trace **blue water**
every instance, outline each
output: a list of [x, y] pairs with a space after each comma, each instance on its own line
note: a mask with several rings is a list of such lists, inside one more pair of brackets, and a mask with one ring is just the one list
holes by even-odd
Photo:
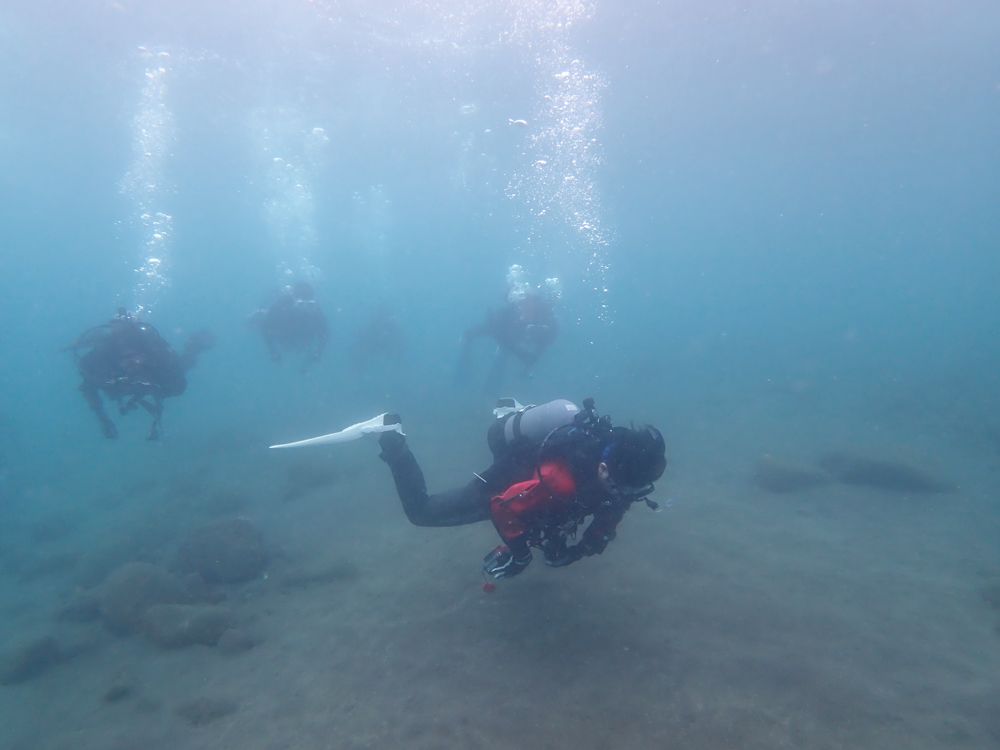
[[[69, 656], [0, 691], [0, 747], [996, 747], [1000, 742], [1000, 567], [996, 478], [1000, 465], [1000, 294], [1000, 9], [987, 2], [490, 2], [0, 2], [0, 656], [49, 633]], [[496, 543], [491, 528], [420, 531], [407, 525], [373, 440], [296, 457], [268, 455], [266, 445], [330, 432], [384, 411], [399, 411], [433, 490], [465, 482], [489, 463], [484, 437], [496, 395], [532, 402], [590, 396], [620, 424], [652, 422], [666, 434], [671, 464], [657, 495], [676, 499], [657, 517], [633, 508], [609, 552], [562, 571], [535, 566], [492, 598], [479, 594], [478, 560]], [[273, 562], [266, 578], [222, 591], [259, 645], [226, 658], [207, 645], [168, 650], [55, 616], [73, 598], [100, 587], [94, 556], [169, 567], [186, 533], [217, 516], [208, 507], [221, 490], [247, 496], [237, 511], [261, 528]], [[178, 349], [189, 332], [208, 328], [219, 340], [190, 373], [187, 392], [165, 404], [163, 442], [147, 443], [148, 415], [113, 416], [122, 436], [106, 441], [81, 396], [68, 344], [123, 306], [137, 312]], [[484, 389], [492, 353], [481, 341], [470, 383], [454, 384], [460, 334], [504, 302], [507, 269], [518, 263], [534, 285], [558, 277], [560, 337], [525, 380], [511, 368], [502, 394]], [[960, 487], [948, 495], [919, 495], [836, 482], [789, 494], [768, 492], [755, 478], [762, 455], [810, 470], [831, 449], [916, 467]], [[290, 280], [312, 279], [333, 331], [323, 362], [303, 375], [293, 353], [278, 367], [244, 319]], [[360, 371], [349, 360], [358, 332], [380, 307], [399, 318], [405, 349]], [[195, 692], [234, 699], [236, 710], [193, 728], [174, 709]], [[331, 466], [337, 481], [283, 502], [297, 464]], [[116, 679], [135, 688], [122, 702], [101, 700]]]

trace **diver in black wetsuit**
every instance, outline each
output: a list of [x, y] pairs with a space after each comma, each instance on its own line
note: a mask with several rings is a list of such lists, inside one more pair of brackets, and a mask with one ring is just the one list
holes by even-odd
[[527, 283], [524, 269], [514, 263], [507, 273], [507, 292], [505, 305], [497, 311], [488, 310], [484, 323], [465, 330], [461, 340], [461, 349], [456, 380], [465, 381], [472, 364], [473, 343], [480, 338], [491, 338], [496, 344], [496, 354], [484, 387], [485, 392], [500, 393], [508, 360], [513, 357], [520, 361], [522, 368], [522, 377], [530, 378], [532, 367], [557, 338], [559, 327], [555, 314], [555, 302], [561, 294], [561, 286], [557, 278], [546, 279], [544, 285], [533, 287]]
[[[531, 547], [540, 548], [548, 566], [561, 567], [587, 556], [602, 553], [631, 504], [641, 499], [656, 507], [647, 497], [666, 466], [664, 440], [651, 426], [639, 429], [611, 428], [610, 418], [597, 416], [592, 399], [585, 400], [583, 411], [567, 400], [559, 400], [538, 406], [522, 407], [511, 399], [502, 400], [496, 411], [498, 418], [490, 428], [487, 437], [495, 462], [464, 487], [430, 495], [423, 475], [402, 434], [392, 430], [380, 434], [381, 459], [389, 464], [403, 509], [412, 524], [433, 527], [458, 526], [491, 519], [504, 542], [484, 559], [484, 573], [494, 578], [512, 577], [524, 570], [532, 559]], [[575, 545], [567, 545], [588, 518], [592, 519]], [[502, 401], [512, 402], [506, 409]]]
[[316, 301], [313, 286], [306, 282], [297, 282], [283, 290], [268, 307], [259, 309], [247, 319], [247, 324], [259, 331], [269, 351], [272, 361], [277, 364], [282, 361], [282, 351], [306, 351], [306, 357], [302, 370], [319, 361], [325, 349], [329, 335], [329, 327], [326, 317]]
[[147, 439], [159, 439], [164, 398], [182, 395], [187, 385], [185, 373], [194, 366], [201, 352], [211, 349], [215, 344], [215, 336], [205, 331], [191, 333], [180, 355], [163, 339], [153, 326], [140, 321], [119, 307], [118, 316], [106, 324], [89, 329], [66, 349], [72, 351], [77, 368], [83, 380], [78, 388], [100, 422], [104, 436], [111, 439], [118, 438], [117, 429], [105, 411], [100, 392], [118, 403], [121, 416], [141, 407], [155, 417]]
[[467, 329], [462, 336], [459, 371], [462, 378], [470, 366], [472, 346], [476, 339], [483, 337], [491, 338], [497, 344], [497, 353], [487, 379], [487, 390], [496, 390], [502, 387], [504, 373], [508, 359], [514, 356], [522, 365], [522, 377], [530, 378], [532, 367], [558, 336], [558, 325], [553, 304], [542, 295], [531, 292], [512, 302], [507, 303], [497, 311], [489, 310], [485, 321], [480, 325]]

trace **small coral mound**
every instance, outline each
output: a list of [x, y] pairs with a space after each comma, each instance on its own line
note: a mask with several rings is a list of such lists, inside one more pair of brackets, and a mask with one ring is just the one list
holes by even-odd
[[139, 632], [144, 627], [146, 611], [152, 606], [166, 604], [185, 604], [190, 602], [191, 596], [182, 583], [166, 571], [152, 564], [139, 562], [126, 564], [112, 573], [100, 588], [98, 596], [101, 617], [106, 627], [113, 632], [123, 635]]
[[233, 618], [229, 610], [222, 607], [172, 604], [152, 605], [146, 612], [144, 626], [145, 633], [152, 642], [164, 648], [173, 648], [199, 644], [213, 646], [217, 644], [220, 638], [231, 626]]
[[211, 523], [194, 529], [181, 546], [177, 555], [177, 568], [184, 572], [197, 573], [208, 583], [237, 583], [257, 577], [262, 573], [268, 561], [268, 557], [261, 534], [251, 522], [245, 519], [235, 519]]

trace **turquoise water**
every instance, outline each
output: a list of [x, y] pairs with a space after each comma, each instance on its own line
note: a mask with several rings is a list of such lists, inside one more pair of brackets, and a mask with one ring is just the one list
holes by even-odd
[[[0, 4], [0, 655], [8, 662], [36, 637], [53, 636], [60, 652], [28, 679], [0, 686], [0, 747], [996, 747], [1000, 652], [998, 301], [1000, 214], [1000, 10], [989, 2], [518, 3], [122, 2]], [[590, 396], [620, 424], [651, 422], [666, 434], [671, 464], [657, 491], [664, 513], [634, 507], [607, 553], [560, 571], [537, 564], [489, 598], [480, 591], [479, 559], [497, 543], [490, 527], [432, 530], [408, 527], [373, 440], [293, 455], [271, 456], [265, 446], [334, 431], [384, 411], [399, 412], [433, 490], [465, 482], [489, 463], [485, 432], [498, 394], [529, 403]], [[224, 655], [216, 645], [169, 648], [58, 614], [81, 597], [100, 595], [107, 573], [137, 560], [171, 571], [192, 528], [241, 516], [260, 528], [270, 561], [261, 576], [212, 590], [255, 646]], [[165, 403], [163, 442], [147, 443], [148, 415], [113, 416], [121, 437], [108, 442], [83, 400], [67, 345], [122, 306], [141, 315], [178, 349], [192, 330], [209, 329], [219, 340], [190, 373], [187, 392]], [[469, 383], [454, 383], [461, 333], [503, 304], [510, 265], [522, 265], [532, 287], [558, 277], [560, 336], [526, 379], [511, 367], [501, 394], [485, 387], [493, 351], [481, 341]], [[311, 279], [333, 332], [322, 363], [302, 374], [295, 353], [277, 367], [245, 318], [287, 282]], [[827, 473], [831, 451], [919, 470], [956, 491], [929, 494]], [[350, 353], [367, 321], [382, 308], [397, 318], [405, 344], [359, 370]], [[180, 707], [194, 695], [232, 708], [195, 726]], [[773, 467], [820, 477], [791, 492], [773, 492]]]

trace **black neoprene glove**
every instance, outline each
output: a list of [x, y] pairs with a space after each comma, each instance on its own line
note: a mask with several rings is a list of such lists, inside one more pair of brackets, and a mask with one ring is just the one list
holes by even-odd
[[530, 550], [527, 551], [527, 555], [519, 558], [515, 557], [507, 546], [499, 546], [484, 558], [483, 570], [486, 575], [496, 579], [513, 577], [519, 574], [530, 564], [532, 557]]
[[584, 549], [580, 543], [570, 547], [563, 546], [550, 548], [545, 550], [545, 558], [544, 562], [548, 566], [557, 568], [567, 566], [581, 559], [584, 555]]

